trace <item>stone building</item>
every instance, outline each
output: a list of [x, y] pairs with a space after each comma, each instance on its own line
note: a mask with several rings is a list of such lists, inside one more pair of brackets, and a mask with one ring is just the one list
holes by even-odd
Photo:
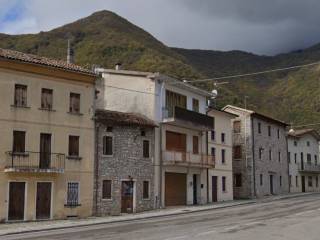
[[312, 129], [298, 129], [296, 130], [290, 130], [288, 133], [288, 152], [289, 172], [290, 192], [316, 192], [320, 191], [319, 180], [320, 174], [319, 151], [319, 145], [320, 137], [316, 130]]
[[94, 193], [94, 213], [99, 216], [108, 215], [118, 215], [122, 213], [131, 213], [144, 211], [153, 209], [155, 204], [154, 193], [154, 129], [156, 126], [154, 122], [139, 114], [115, 112], [116, 111], [96, 110], [96, 134], [97, 152]]
[[287, 124], [283, 122], [258, 113], [250, 110], [228, 105], [223, 110], [240, 116], [233, 120], [233, 143], [234, 147], [233, 156], [234, 192], [234, 198], [260, 198], [269, 195], [289, 193], [288, 149], [287, 145], [286, 128]]

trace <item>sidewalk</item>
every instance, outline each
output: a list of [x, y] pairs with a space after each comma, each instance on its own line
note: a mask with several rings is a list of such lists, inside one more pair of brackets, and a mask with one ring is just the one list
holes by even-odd
[[251, 204], [269, 202], [284, 199], [300, 197], [308, 195], [318, 194], [320, 193], [299, 193], [297, 194], [291, 194], [279, 196], [271, 196], [263, 199], [255, 200], [238, 200], [205, 205], [197, 206], [187, 206], [163, 209], [134, 214], [119, 216], [97, 217], [93, 217], [85, 219], [59, 220], [32, 222], [10, 223], [0, 224], [0, 236], [12, 234], [31, 232], [40, 231], [61, 229], [62, 228], [68, 228], [111, 223], [123, 222], [153, 218], [186, 214], [194, 212], [198, 212], [232, 207]]

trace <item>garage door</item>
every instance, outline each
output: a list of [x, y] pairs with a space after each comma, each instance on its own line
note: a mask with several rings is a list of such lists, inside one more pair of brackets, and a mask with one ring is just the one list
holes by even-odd
[[186, 184], [187, 186], [186, 179], [186, 174], [178, 173], [166, 173], [165, 176], [165, 205], [167, 206], [171, 206], [186, 205], [186, 198], [187, 196], [186, 191], [187, 193]]

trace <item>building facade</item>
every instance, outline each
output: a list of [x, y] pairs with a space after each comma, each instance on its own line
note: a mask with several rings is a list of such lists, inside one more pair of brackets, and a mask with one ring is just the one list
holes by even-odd
[[0, 49], [0, 147], [0, 192], [0, 221], [11, 221], [57, 219], [66, 218], [70, 216], [86, 217], [92, 214], [94, 137], [94, 124], [92, 120], [95, 74], [78, 66], [60, 61], [12, 51]]
[[214, 158], [208, 154], [206, 143], [206, 131], [211, 130], [213, 126], [213, 119], [206, 115], [206, 98], [212, 95], [204, 91], [170, 77], [154, 73], [119, 70], [97, 69], [102, 76], [100, 84], [98, 82], [99, 95], [97, 104], [98, 108], [115, 111], [140, 113], [145, 115], [152, 120], [159, 126], [155, 131], [155, 174], [154, 178], [155, 198], [155, 206], [160, 207], [176, 205], [199, 204], [207, 202], [207, 169], [214, 168]]
[[290, 192], [316, 192], [320, 191], [319, 182], [320, 173], [319, 154], [319, 145], [320, 137], [316, 130], [310, 129], [300, 129], [298, 130], [292, 130], [288, 132], [288, 151], [289, 173]]
[[94, 209], [95, 215], [101, 216], [108, 215], [119, 215], [122, 213], [134, 213], [154, 209], [154, 129], [156, 126], [154, 122], [139, 114], [125, 113], [103, 110], [96, 110], [97, 156], [94, 195]]
[[215, 168], [209, 170], [209, 192], [208, 196], [209, 202], [216, 202], [233, 200], [233, 173], [232, 169], [233, 143], [232, 118], [233, 120], [238, 115], [231, 114], [220, 110], [214, 109], [210, 109], [207, 114], [214, 118], [214, 130], [208, 131], [208, 152], [215, 157]]
[[259, 198], [270, 195], [279, 194], [284, 194], [289, 192], [289, 179], [288, 156], [288, 152], [286, 132], [286, 123], [280, 121], [252, 111], [233, 106], [228, 105], [223, 110], [240, 116], [233, 120], [233, 163], [234, 185], [234, 198]]

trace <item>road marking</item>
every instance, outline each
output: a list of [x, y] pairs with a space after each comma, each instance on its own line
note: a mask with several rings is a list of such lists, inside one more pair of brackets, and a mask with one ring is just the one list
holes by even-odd
[[197, 236], [202, 236], [209, 235], [217, 232], [214, 230], [211, 231], [203, 232], [196, 235]]

